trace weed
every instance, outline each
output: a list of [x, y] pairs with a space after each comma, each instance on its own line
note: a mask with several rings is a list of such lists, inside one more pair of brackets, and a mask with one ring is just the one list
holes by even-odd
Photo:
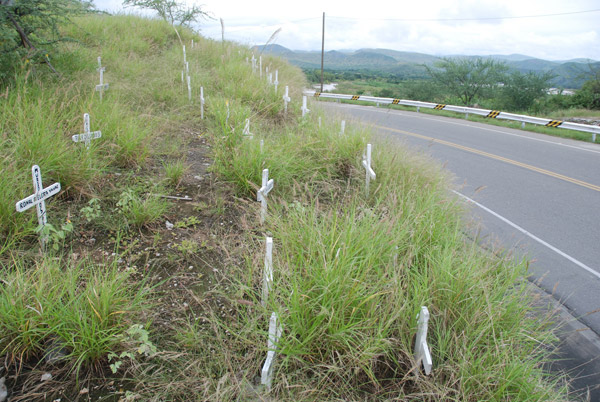
[[189, 168], [183, 160], [178, 160], [174, 162], [163, 162], [163, 166], [165, 173], [166, 180], [169, 186], [178, 187], [182, 180], [184, 175]]

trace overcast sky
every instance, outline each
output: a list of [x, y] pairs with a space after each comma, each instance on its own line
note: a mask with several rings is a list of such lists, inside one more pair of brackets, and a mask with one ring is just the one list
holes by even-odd
[[[468, 55], [511, 54], [518, 53], [551, 60], [565, 60], [575, 58], [589, 58], [600, 61], [600, 0], [474, 0], [366, 1], [266, 0], [255, 1], [245, 0], [184, 0], [189, 4], [196, 4], [216, 19], [201, 22], [199, 29], [204, 36], [221, 39], [220, 17], [225, 23], [225, 39], [248, 45], [264, 44], [277, 29], [282, 29], [273, 42], [294, 50], [321, 50], [322, 14], [326, 13], [325, 38], [325, 50], [372, 48], [383, 48], [439, 55], [463, 54]], [[120, 0], [94, 0], [99, 9], [115, 12], [123, 10]], [[134, 8], [127, 8], [126, 12], [134, 11]]]

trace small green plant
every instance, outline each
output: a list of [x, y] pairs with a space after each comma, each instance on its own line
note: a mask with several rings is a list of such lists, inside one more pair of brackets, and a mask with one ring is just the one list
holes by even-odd
[[175, 227], [178, 228], [186, 228], [197, 225], [201, 222], [197, 217], [192, 215], [179, 221], [175, 223]]
[[47, 239], [48, 243], [54, 251], [58, 251], [63, 245], [67, 235], [73, 231], [73, 225], [69, 219], [67, 222], [62, 224], [60, 229], [57, 229], [53, 224], [47, 223], [43, 227], [39, 227], [38, 230], [40, 233], [42, 238]]
[[125, 217], [127, 224], [139, 227], [150, 224], [158, 220], [168, 209], [168, 203], [163, 199], [149, 194], [144, 198], [140, 197], [133, 189], [128, 189], [122, 192], [116, 205], [121, 214]]
[[177, 244], [177, 250], [181, 252], [186, 258], [191, 256], [199, 251], [199, 247], [198, 243], [192, 240], [187, 240], [187, 239], [182, 241], [178, 246]]
[[157, 352], [157, 347], [149, 340], [149, 333], [141, 324], [135, 324], [127, 329], [126, 333], [119, 336], [124, 343], [131, 345], [131, 349], [124, 351], [117, 355], [116, 353], [112, 352], [108, 354], [107, 358], [109, 363], [114, 360], [114, 362], [108, 366], [115, 375], [125, 360], [124, 359], [135, 360], [138, 355], [147, 357]]
[[168, 185], [174, 187], [178, 187], [182, 180], [185, 173], [188, 171], [189, 167], [185, 164], [184, 160], [176, 160], [178, 161], [163, 163], [163, 167], [165, 171], [165, 175]]
[[88, 223], [90, 223], [97, 219], [101, 216], [101, 211], [100, 202], [98, 198], [93, 198], [88, 201], [88, 206], [81, 208], [80, 212], [84, 216]]

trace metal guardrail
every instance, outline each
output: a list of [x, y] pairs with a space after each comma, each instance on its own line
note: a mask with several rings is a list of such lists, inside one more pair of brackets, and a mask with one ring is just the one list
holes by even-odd
[[325, 93], [313, 91], [305, 91], [303, 95], [312, 96], [318, 98], [325, 98], [356, 101], [362, 101], [371, 102], [379, 104], [392, 104], [417, 107], [417, 110], [421, 107], [439, 110], [444, 110], [467, 114], [465, 115], [473, 114], [490, 118], [502, 119], [522, 122], [527, 123], [590, 133], [592, 136], [592, 142], [596, 142], [596, 135], [600, 133], [600, 126], [596, 126], [569, 122], [509, 113], [500, 111], [443, 104], [390, 98], [356, 95]]

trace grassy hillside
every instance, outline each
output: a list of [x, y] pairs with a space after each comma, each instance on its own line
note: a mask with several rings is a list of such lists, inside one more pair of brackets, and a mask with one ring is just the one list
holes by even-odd
[[[301, 117], [301, 90], [306, 83], [300, 71], [279, 59], [263, 57], [263, 66], [278, 72], [279, 86], [268, 85], [266, 71], [253, 71], [251, 50], [234, 44], [211, 41], [182, 29], [181, 40], [169, 24], [130, 16], [88, 16], [63, 29], [76, 40], [51, 57], [62, 77], [51, 76], [42, 66], [25, 66], [0, 97], [2, 191], [0, 201], [0, 356], [5, 363], [0, 372], [15, 400], [217, 400], [351, 400], [562, 401], [570, 398], [563, 379], [551, 376], [540, 368], [555, 342], [544, 313], [531, 307], [525, 278], [527, 265], [484, 252], [464, 235], [463, 210], [447, 189], [448, 178], [431, 160], [374, 140], [362, 127], [348, 127], [342, 136], [338, 120], [315, 109]], [[31, 193], [31, 164], [40, 165], [45, 186], [59, 180], [64, 190], [47, 203], [46, 253], [40, 251], [35, 212], [15, 213], [15, 202]], [[430, 310], [428, 341], [433, 361], [433, 373], [426, 377], [413, 357], [416, 315], [423, 305]], [[261, 386], [259, 377], [267, 352], [268, 317], [277, 312], [282, 328], [271, 391]], [[265, 167], [276, 184], [268, 197], [268, 216], [261, 226], [256, 195]], [[267, 299], [262, 302], [265, 236], [273, 237], [273, 284]], [[91, 129], [103, 131], [88, 149], [71, 141], [71, 136], [82, 131], [82, 113], [90, 113]], [[366, 194], [361, 156], [368, 141], [374, 143], [373, 167], [378, 175]], [[101, 102], [97, 92], [97, 56], [101, 56], [108, 88]], [[182, 78], [184, 44], [186, 48], [193, 101]], [[282, 97], [286, 85], [292, 100], [286, 113]], [[202, 120], [199, 93], [202, 85], [206, 102]], [[247, 118], [253, 138], [243, 135]], [[40, 382], [41, 375], [51, 373], [52, 379]]]

